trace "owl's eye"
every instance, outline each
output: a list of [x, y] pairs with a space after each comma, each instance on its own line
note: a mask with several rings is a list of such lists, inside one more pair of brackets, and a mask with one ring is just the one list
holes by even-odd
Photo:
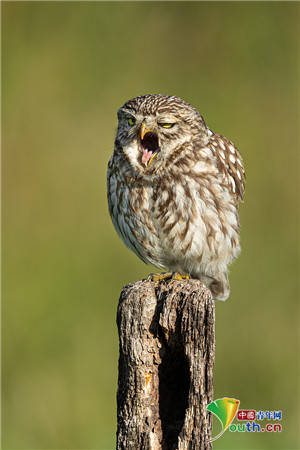
[[130, 117], [129, 119], [128, 117], [128, 123], [131, 127], [132, 126], [135, 124], [136, 120], [134, 117]]
[[159, 123], [160, 126], [164, 128], [171, 128], [176, 124], [174, 123]]

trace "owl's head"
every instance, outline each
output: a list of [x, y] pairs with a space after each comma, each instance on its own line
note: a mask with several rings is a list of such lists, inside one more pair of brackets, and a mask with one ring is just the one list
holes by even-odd
[[162, 169], [166, 169], [169, 164], [176, 162], [184, 151], [193, 151], [195, 146], [200, 147], [205, 146], [209, 139], [209, 132], [201, 115], [196, 109], [178, 97], [163, 95], [143, 95], [128, 101], [118, 110], [118, 127], [116, 139], [116, 150], [121, 152], [131, 167], [139, 174], [152, 174]]

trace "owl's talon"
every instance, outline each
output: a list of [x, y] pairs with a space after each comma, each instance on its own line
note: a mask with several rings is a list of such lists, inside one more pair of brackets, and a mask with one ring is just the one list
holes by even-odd
[[152, 281], [156, 282], [164, 280], [171, 279], [173, 275], [173, 273], [172, 272], [169, 272], [165, 273], [153, 273], [148, 275], [147, 280], [148, 281]]
[[190, 278], [189, 275], [185, 274], [181, 274], [177, 272], [169, 272], [165, 273], [161, 273], [155, 274], [156, 273], [149, 274], [146, 280], [148, 281], [152, 281], [156, 282], [164, 280], [167, 280], [174, 279], [179, 281], [184, 279], [188, 279]]
[[190, 279], [190, 276], [186, 274], [181, 274], [177, 272], [173, 272], [172, 275], [172, 279], [178, 280], [180, 281], [184, 279]]

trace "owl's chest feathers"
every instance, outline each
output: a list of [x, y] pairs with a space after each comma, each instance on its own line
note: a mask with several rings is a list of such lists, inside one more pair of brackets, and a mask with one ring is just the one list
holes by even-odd
[[122, 236], [128, 246], [132, 249], [143, 259], [156, 265], [169, 267], [179, 259], [185, 258], [187, 262], [191, 259], [199, 264], [207, 264], [218, 257], [229, 263], [239, 248], [239, 227], [236, 207], [232, 202], [231, 197], [222, 184], [222, 177], [212, 169], [200, 174], [201, 168], [198, 163], [195, 170], [188, 169], [184, 171], [179, 167], [154, 180], [153, 184], [125, 176], [120, 179], [117, 222], [121, 231]]

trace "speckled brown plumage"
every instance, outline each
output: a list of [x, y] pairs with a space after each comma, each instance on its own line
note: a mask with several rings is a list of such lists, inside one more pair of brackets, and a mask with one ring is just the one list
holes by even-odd
[[227, 274], [228, 266], [240, 252], [238, 206], [239, 200], [243, 199], [245, 176], [241, 156], [233, 144], [226, 138], [211, 131], [206, 125], [203, 118], [195, 108], [177, 97], [161, 95], [145, 95], [133, 99], [124, 104], [118, 111], [119, 122], [114, 151], [108, 166], [108, 204], [113, 223], [118, 233], [128, 247], [136, 253], [144, 262], [153, 264], [158, 267], [187, 274], [204, 282], [210, 288], [215, 299], [226, 300], [230, 292]]

